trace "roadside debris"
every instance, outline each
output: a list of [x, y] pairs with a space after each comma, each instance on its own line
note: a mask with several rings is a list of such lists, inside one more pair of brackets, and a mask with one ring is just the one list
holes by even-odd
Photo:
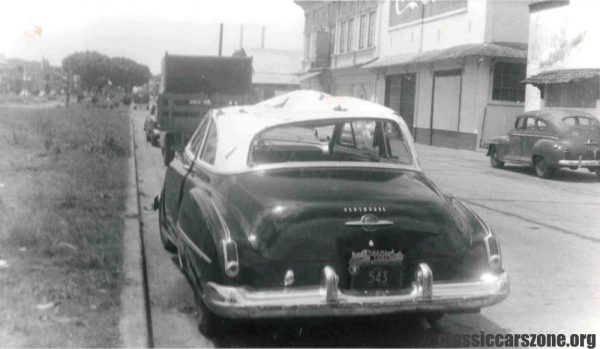
[[65, 248], [73, 251], [76, 252], [78, 251], [78, 248], [75, 246], [67, 242], [61, 241], [58, 245], [59, 248]]
[[38, 310], [47, 310], [56, 307], [61, 302], [51, 302], [47, 303], [35, 305]]

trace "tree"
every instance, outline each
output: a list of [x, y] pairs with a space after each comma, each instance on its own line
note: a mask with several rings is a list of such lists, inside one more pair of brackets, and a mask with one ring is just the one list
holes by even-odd
[[147, 83], [151, 75], [149, 68], [125, 57], [115, 57], [110, 59], [110, 71], [109, 75], [113, 85], [119, 86], [123, 87], [126, 91], [131, 91], [133, 86], [140, 85]]
[[62, 60], [63, 68], [73, 74], [79, 75], [81, 80], [81, 84], [83, 88], [89, 91], [94, 88], [100, 88], [104, 86], [98, 86], [99, 82], [103, 81], [102, 77], [108, 77], [110, 62], [110, 58], [107, 56], [94, 51], [86, 51], [70, 54]]
[[63, 68], [73, 73], [81, 76], [82, 87], [89, 91], [93, 89], [100, 89], [110, 83], [114, 86], [123, 88], [127, 91], [131, 91], [132, 87], [146, 83], [151, 76], [149, 68], [125, 57], [115, 57], [111, 58], [95, 51], [85, 51], [71, 54], [63, 59]]

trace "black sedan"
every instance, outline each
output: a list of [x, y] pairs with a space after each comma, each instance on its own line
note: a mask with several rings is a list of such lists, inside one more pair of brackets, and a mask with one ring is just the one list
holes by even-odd
[[490, 157], [491, 165], [496, 168], [502, 168], [506, 162], [531, 166], [539, 177], [546, 178], [551, 177], [558, 168], [568, 168], [574, 170], [584, 168], [595, 172], [600, 178], [600, 122], [593, 116], [577, 110], [559, 109], [546, 109], [526, 113], [516, 119], [514, 127], [506, 136], [498, 137], [491, 140], [487, 153]]
[[333, 97], [314, 91], [298, 91], [254, 106], [232, 107], [212, 111], [207, 114], [183, 151], [168, 167], [162, 192], [154, 203], [159, 212], [160, 236], [165, 248], [177, 254], [180, 266], [194, 289], [200, 330], [208, 334], [220, 327], [225, 319], [245, 319], [289, 317], [349, 316], [401, 313], [419, 313], [433, 321], [446, 313], [474, 312], [502, 301], [509, 295], [509, 279], [503, 268], [499, 245], [489, 226], [455, 197], [442, 194], [421, 170], [408, 128], [402, 119], [388, 108], [353, 98]]

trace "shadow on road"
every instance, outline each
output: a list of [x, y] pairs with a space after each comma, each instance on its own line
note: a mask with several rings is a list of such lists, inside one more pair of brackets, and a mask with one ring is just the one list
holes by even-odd
[[249, 321], [231, 324], [222, 335], [213, 339], [215, 346], [222, 347], [453, 347], [462, 346], [456, 340], [465, 333], [478, 335], [481, 330], [495, 334], [507, 332], [480, 314], [472, 314], [469, 322], [476, 323], [478, 328], [465, 327], [461, 326], [457, 328], [451, 316], [441, 320], [432, 327], [424, 326], [416, 315], [400, 315], [379, 317], [332, 319], [276, 320]]
[[[591, 172], [586, 169], [573, 170], [567, 169], [558, 169], [551, 178], [547, 179], [541, 179], [539, 180], [554, 181], [552, 180], [570, 182], [593, 183], [597, 183], [599, 180], [598, 176], [593, 172]], [[530, 167], [524, 166], [513, 166], [509, 165], [498, 171], [507, 171], [524, 175], [532, 177], [537, 177], [534, 171]]]

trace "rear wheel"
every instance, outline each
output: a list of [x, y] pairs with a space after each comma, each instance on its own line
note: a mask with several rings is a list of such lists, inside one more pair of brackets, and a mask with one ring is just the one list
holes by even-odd
[[225, 326], [225, 320], [214, 313], [206, 306], [202, 299], [203, 290], [197, 285], [194, 289], [195, 317], [197, 322], [198, 328], [201, 333], [210, 338], [214, 337], [222, 332]]
[[600, 169], [596, 169], [595, 172], [599, 180], [600, 180]]
[[433, 325], [437, 323], [445, 314], [443, 313], [431, 313], [426, 315], [426, 318], [430, 325]]
[[554, 169], [548, 166], [548, 165], [545, 160], [542, 156], [536, 156], [533, 160], [534, 169], [536, 173], [537, 176], [541, 178], [549, 178], [553, 175], [554, 171]]
[[166, 144], [162, 149], [163, 162], [165, 166], [168, 166], [173, 159], [174, 157], [174, 151], [168, 148]]
[[492, 167], [497, 168], [503, 168], [505, 163], [499, 159], [497, 151], [495, 147], [493, 145], [490, 149], [490, 160]]

